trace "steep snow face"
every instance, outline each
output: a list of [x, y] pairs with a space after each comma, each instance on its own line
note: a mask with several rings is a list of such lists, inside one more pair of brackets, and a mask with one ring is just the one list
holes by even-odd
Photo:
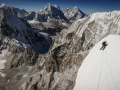
[[98, 13], [94, 13], [90, 15], [89, 16], [82, 19], [77, 20], [76, 22], [72, 24], [72, 27], [70, 27], [70, 31], [68, 32], [73, 32], [75, 31], [77, 36], [80, 37], [84, 36], [85, 38], [86, 44], [87, 42], [92, 43], [94, 44], [99, 41], [103, 38], [110, 34], [120, 34], [120, 11], [113, 11], [111, 12], [106, 12]]
[[[118, 35], [110, 35], [108, 36], [100, 41], [101, 42], [97, 43], [89, 53], [87, 57], [84, 59], [82, 64], [78, 71], [77, 77], [76, 79], [76, 83], [74, 89], [75, 90], [120, 90], [120, 54], [120, 46], [119, 48], [120, 42], [120, 36]], [[102, 41], [103, 41], [106, 40], [108, 44], [108, 46], [106, 46], [105, 50], [100, 50]]]
[[[16, 16], [14, 14], [7, 12], [9, 11], [3, 10], [4, 12], [4, 18], [7, 20], [6, 23], [7, 24], [13, 28], [15, 29], [22, 30], [26, 30], [27, 28], [25, 24]], [[16, 22], [17, 22], [17, 23], [16, 24]]]
[[86, 16], [86, 14], [81, 11], [76, 5], [74, 8], [68, 8], [65, 10], [63, 12], [65, 16], [68, 20], [73, 21], [80, 19]]

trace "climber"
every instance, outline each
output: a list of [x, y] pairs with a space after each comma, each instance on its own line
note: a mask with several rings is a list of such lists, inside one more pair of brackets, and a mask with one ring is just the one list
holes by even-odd
[[103, 41], [102, 43], [102, 47], [99, 49], [102, 50], [100, 49], [104, 50], [107, 45], [106, 41]]

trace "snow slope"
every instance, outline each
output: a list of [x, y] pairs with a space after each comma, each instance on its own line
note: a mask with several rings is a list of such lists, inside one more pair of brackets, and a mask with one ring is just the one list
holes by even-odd
[[5, 65], [4, 67], [4, 63], [6, 63], [6, 60], [0, 60], [0, 70], [3, 69], [4, 69]]
[[2, 74], [2, 69], [6, 68], [5, 67], [5, 65], [4, 65], [6, 62], [6, 60], [0, 60], [0, 75], [1, 77], [5, 77], [7, 75], [3, 73]]
[[[76, 82], [75, 86], [73, 90], [120, 90], [120, 36], [118, 35], [110, 35], [100, 41], [99, 43], [95, 45], [93, 49], [92, 49], [88, 55], [84, 60], [80, 68], [79, 68], [76, 80]], [[105, 39], [108, 43], [108, 45], [103, 52], [103, 50], [100, 50], [102, 41], [104, 41]]]
[[2, 50], [0, 54], [0, 75], [1, 77], [5, 77], [7, 75], [3, 73], [2, 74], [2, 70], [5, 68], [6, 58], [5, 60], [6, 56], [6, 55], [8, 51], [9, 50]]
[[39, 21], [33, 20], [29, 20], [26, 22], [31, 23], [41, 23]]

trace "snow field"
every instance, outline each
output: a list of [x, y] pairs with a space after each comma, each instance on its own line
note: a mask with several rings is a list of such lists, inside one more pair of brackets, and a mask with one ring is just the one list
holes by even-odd
[[7, 75], [3, 73], [2, 72], [2, 71], [5, 67], [6, 60], [1, 58], [5, 58], [5, 56], [8, 50], [3, 50], [1, 54], [0, 55], [0, 75], [1, 77], [5, 77]]
[[[76, 82], [75, 86], [73, 90], [120, 90], [120, 36], [118, 35], [110, 35], [100, 41], [99, 43], [95, 45], [88, 55], [84, 60], [80, 68], [79, 68], [76, 80]], [[100, 49], [102, 45], [102, 41], [103, 41], [106, 40], [108, 44], [104, 51]]]

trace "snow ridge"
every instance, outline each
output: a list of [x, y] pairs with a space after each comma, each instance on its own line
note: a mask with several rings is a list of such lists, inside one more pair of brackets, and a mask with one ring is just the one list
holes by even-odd
[[0, 8], [5, 7], [3, 6], [8, 6], [6, 4], [2, 3], [0, 6]]
[[16, 8], [5, 4], [3, 2], [0, 6], [0, 8], [3, 8], [9, 11], [9, 12], [13, 12], [12, 13], [17, 15], [18, 14], [23, 14], [27, 13], [27, 11], [23, 9]]
[[[119, 73], [120, 65], [120, 60], [119, 62], [120, 54], [119, 56], [120, 50], [119, 46], [120, 44], [120, 36], [118, 35], [110, 35], [108, 36], [100, 41], [100, 42], [96, 44], [85, 59], [84, 59], [82, 64], [78, 71], [77, 77], [76, 80], [76, 84], [74, 88], [74, 90], [80, 90], [78, 89], [83, 90], [119, 90], [120, 88], [120, 71]], [[105, 39], [108, 43], [108, 45], [103, 52], [103, 50], [100, 50], [101, 45], [102, 41], [104, 41]]]

